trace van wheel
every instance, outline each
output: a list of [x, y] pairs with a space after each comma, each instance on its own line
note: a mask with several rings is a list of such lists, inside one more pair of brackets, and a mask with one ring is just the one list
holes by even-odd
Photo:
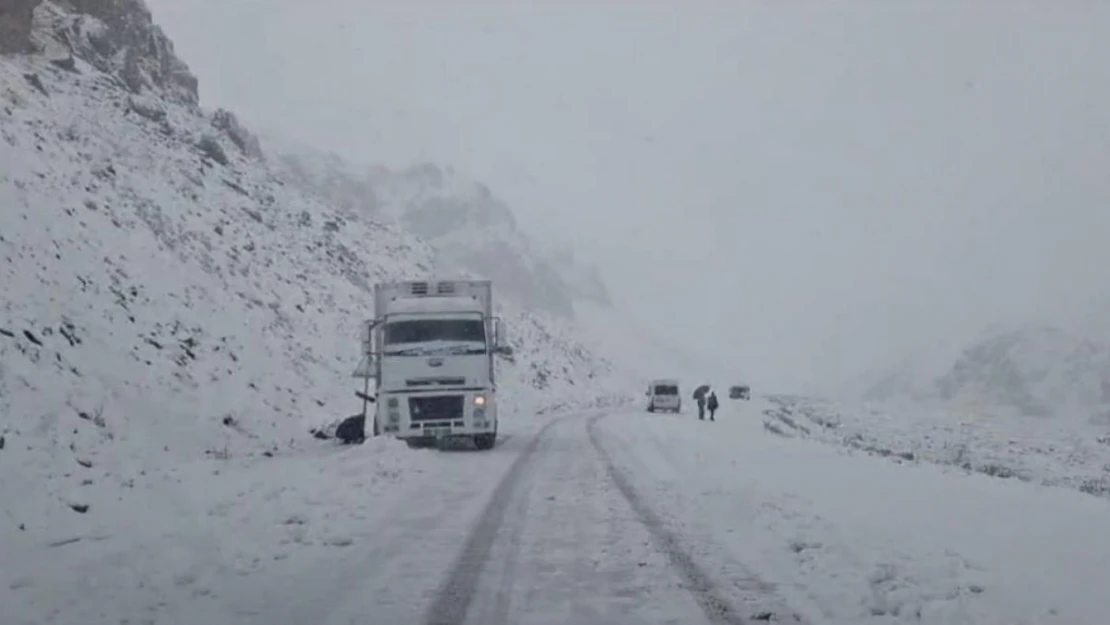
[[478, 434], [474, 436], [473, 442], [478, 450], [487, 450], [492, 449], [496, 443], [497, 432], [487, 434]]

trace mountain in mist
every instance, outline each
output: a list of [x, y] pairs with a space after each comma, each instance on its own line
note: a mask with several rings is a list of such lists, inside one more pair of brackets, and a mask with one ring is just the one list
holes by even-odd
[[997, 407], [1032, 416], [1101, 414], [1110, 403], [1110, 342], [1083, 331], [1043, 325], [1025, 325], [1003, 329], [996, 328], [984, 333], [955, 354], [949, 349], [941, 347], [905, 359], [878, 376], [864, 394], [867, 400], [911, 399], [919, 401], [936, 401], [951, 405]]
[[[15, 532], [25, 546], [41, 541], [40, 531], [78, 535], [100, 510], [130, 506], [128, 493], [181, 483], [176, 470], [219, 458], [292, 454], [317, 443], [307, 430], [359, 410], [352, 373], [359, 361], [359, 327], [371, 315], [372, 285], [379, 280], [421, 279], [438, 260], [432, 247], [409, 232], [294, 183], [263, 154], [256, 139], [226, 111], [207, 111], [199, 105], [198, 84], [140, 0], [49, 0], [25, 2], [9, 13], [12, 0], [0, 0], [0, 49], [15, 51], [0, 55], [0, 377], [0, 498], [11, 521], [25, 523], [29, 532]], [[515, 354], [496, 364], [503, 386], [498, 398], [506, 414], [526, 417], [542, 410], [628, 400], [632, 383], [578, 337], [573, 327], [553, 315], [499, 297], [498, 307]]]
[[574, 316], [576, 301], [609, 307], [611, 303], [609, 292], [596, 267], [579, 262], [571, 249], [538, 242], [521, 230], [510, 207], [485, 185], [458, 174], [452, 167], [429, 163], [417, 163], [396, 171], [383, 167], [360, 167], [335, 155], [271, 135], [264, 139], [267, 151], [274, 155], [273, 164], [289, 179], [326, 197], [335, 205], [360, 211], [377, 219], [389, 221], [428, 242], [436, 252], [435, 269], [460, 267], [495, 280], [500, 291], [524, 304], [567, 318]]

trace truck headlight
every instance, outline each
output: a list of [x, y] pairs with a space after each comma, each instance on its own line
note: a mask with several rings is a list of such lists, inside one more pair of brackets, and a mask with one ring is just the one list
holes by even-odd
[[479, 395], [474, 397], [474, 404], [479, 407], [482, 407], [486, 405], [486, 396]]

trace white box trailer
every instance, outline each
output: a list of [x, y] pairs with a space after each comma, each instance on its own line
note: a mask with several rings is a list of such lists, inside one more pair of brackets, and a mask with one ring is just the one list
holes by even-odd
[[[492, 282], [485, 280], [429, 280], [380, 283], [374, 289], [374, 318], [365, 322], [362, 339], [363, 360], [354, 376], [364, 378], [364, 415], [370, 400], [375, 404], [373, 432], [402, 438], [412, 447], [429, 446], [446, 437], [471, 439], [479, 449], [491, 449], [496, 442], [498, 421], [495, 356], [512, 354], [506, 343], [501, 321], [493, 316]], [[375, 386], [375, 397], [369, 397], [371, 380]]]

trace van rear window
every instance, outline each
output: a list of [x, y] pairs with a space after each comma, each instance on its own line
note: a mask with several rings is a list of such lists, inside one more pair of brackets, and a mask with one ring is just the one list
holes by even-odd
[[654, 388], [654, 395], [679, 395], [678, 387], [674, 385], [656, 385]]

